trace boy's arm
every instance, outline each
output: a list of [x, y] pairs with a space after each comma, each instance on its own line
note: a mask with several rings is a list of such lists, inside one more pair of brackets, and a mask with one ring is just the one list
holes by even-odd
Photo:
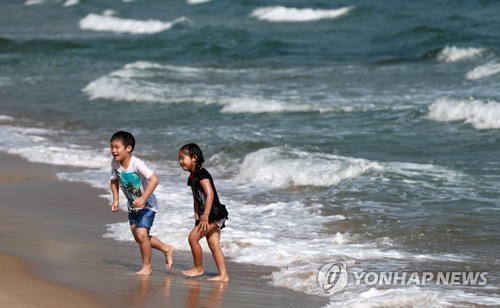
[[159, 182], [157, 175], [153, 173], [148, 179], [148, 183], [144, 191], [140, 197], [136, 198], [133, 202], [134, 208], [140, 208], [144, 207], [146, 200], [149, 198], [156, 188]]
[[209, 179], [205, 179], [200, 181], [200, 185], [201, 185], [205, 193], [206, 197], [204, 212], [202, 216], [200, 218], [200, 231], [204, 231], [208, 230], [209, 220], [209, 215], [213, 204], [214, 198], [214, 193]]
[[113, 202], [112, 203], [111, 208], [113, 212], [117, 212], [118, 211], [119, 199], [119, 185], [118, 180], [111, 180], [110, 185], [113, 198]]

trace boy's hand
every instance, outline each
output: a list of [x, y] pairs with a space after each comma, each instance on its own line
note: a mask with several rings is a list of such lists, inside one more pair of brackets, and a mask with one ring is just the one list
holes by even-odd
[[133, 201], [134, 208], [139, 209], [144, 207], [145, 206], [145, 202], [146, 202], [144, 198], [142, 196], [137, 198]]
[[118, 204], [120, 203], [116, 202], [113, 202], [111, 208], [112, 212], [117, 212], [118, 210]]

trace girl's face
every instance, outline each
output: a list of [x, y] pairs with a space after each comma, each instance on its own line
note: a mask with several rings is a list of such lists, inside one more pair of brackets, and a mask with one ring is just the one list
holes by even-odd
[[186, 171], [190, 172], [194, 172], [196, 167], [196, 157], [192, 157], [192, 158], [187, 155], [182, 151], [179, 151], [179, 163], [183, 170]]

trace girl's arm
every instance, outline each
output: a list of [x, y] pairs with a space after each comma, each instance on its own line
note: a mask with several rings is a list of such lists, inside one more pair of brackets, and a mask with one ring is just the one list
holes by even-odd
[[153, 173], [148, 179], [148, 183], [144, 191], [140, 197], [136, 198], [133, 202], [134, 208], [139, 208], [144, 207], [145, 201], [146, 203], [147, 198], [149, 198], [156, 188], [159, 182], [159, 180], [157, 176]]
[[214, 193], [209, 179], [204, 179], [200, 181], [200, 185], [201, 185], [205, 193], [206, 197], [204, 212], [202, 216], [200, 218], [200, 230], [205, 231], [208, 229], [209, 221], [209, 215], [213, 204], [214, 198]]
[[118, 180], [111, 180], [110, 185], [113, 198], [113, 200], [111, 208], [113, 212], [117, 212], [118, 211], [119, 199], [119, 185]]

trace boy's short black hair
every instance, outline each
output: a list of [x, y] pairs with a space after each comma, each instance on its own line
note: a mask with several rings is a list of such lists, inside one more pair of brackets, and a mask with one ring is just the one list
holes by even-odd
[[135, 145], [135, 139], [131, 133], [124, 131], [119, 131], [115, 133], [112, 135], [110, 142], [116, 141], [120, 141], [123, 145], [125, 148], [129, 146], [131, 146], [133, 152]]

